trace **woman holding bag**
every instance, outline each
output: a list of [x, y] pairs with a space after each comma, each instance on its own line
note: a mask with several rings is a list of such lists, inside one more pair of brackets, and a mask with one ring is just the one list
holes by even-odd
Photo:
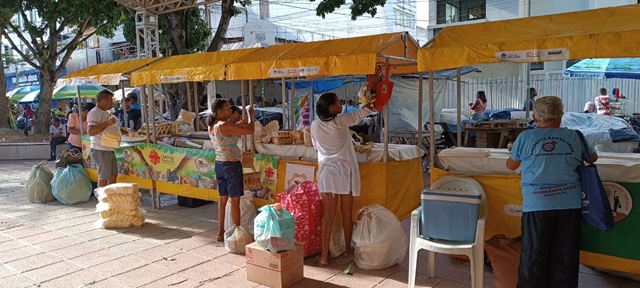
[[510, 152], [510, 157], [506, 163], [507, 169], [516, 170], [521, 166], [523, 203], [523, 212], [521, 224], [522, 244], [517, 287], [578, 287], [580, 241], [582, 194], [582, 189], [578, 169], [583, 160], [589, 163], [595, 162], [599, 158], [590, 146], [584, 148], [576, 131], [560, 127], [563, 114], [563, 105], [560, 97], [548, 96], [536, 100], [533, 107], [533, 118], [538, 124], [540, 128], [525, 131], [518, 136]]
[[216, 240], [220, 242], [224, 241], [224, 233], [225, 209], [227, 202], [230, 198], [231, 206], [231, 213], [232, 223], [236, 226], [241, 226], [240, 205], [240, 197], [244, 195], [244, 190], [243, 171], [241, 161], [241, 152], [238, 146], [238, 136], [254, 134], [253, 106], [248, 109], [249, 120], [245, 123], [238, 124], [229, 122], [233, 111], [227, 99], [219, 98], [214, 101], [211, 113], [207, 118], [208, 132], [216, 153], [215, 173], [218, 185], [219, 198], [218, 207], [218, 220], [219, 226]]
[[324, 211], [322, 223], [322, 253], [316, 260], [315, 265], [325, 266], [329, 264], [329, 247], [333, 222], [339, 196], [341, 203], [341, 208], [346, 247], [345, 253], [341, 254], [345, 257], [350, 257], [354, 254], [351, 245], [353, 226], [352, 212], [353, 198], [360, 195], [360, 177], [358, 164], [353, 144], [351, 139], [349, 127], [357, 124], [373, 111], [373, 102], [367, 103], [361, 108], [352, 113], [342, 114], [342, 104], [336, 93], [326, 93], [321, 95], [316, 105], [316, 109], [319, 119], [313, 121], [311, 125], [311, 134], [313, 146], [318, 152], [318, 161], [319, 169], [317, 175], [319, 190], [322, 196]]

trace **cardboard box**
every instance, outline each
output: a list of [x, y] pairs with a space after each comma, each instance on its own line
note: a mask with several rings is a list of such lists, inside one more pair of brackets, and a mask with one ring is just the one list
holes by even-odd
[[256, 241], [244, 247], [246, 251], [247, 276], [247, 280], [270, 287], [287, 287], [304, 278], [304, 268], [303, 245], [296, 242], [295, 250], [291, 250], [281, 253], [273, 253], [259, 246]]

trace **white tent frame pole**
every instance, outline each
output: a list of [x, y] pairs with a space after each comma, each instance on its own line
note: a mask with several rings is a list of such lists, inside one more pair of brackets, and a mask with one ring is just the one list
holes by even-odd
[[[242, 112], [243, 118], [245, 117], [246, 113], [245, 109], [246, 107], [245, 90], [244, 80], [240, 80], [240, 88], [241, 100]], [[246, 135], [243, 135], [242, 138], [242, 143], [243, 151], [247, 151], [247, 139]]]
[[417, 138], [417, 146], [425, 151], [425, 147], [424, 147], [422, 142], [423, 120], [423, 85], [423, 73], [419, 73], [418, 94], [418, 118], [417, 133], [418, 131]]
[[201, 130], [200, 123], [197, 116], [199, 113], [199, 105], [200, 101], [198, 94], [198, 82], [193, 82], [194, 86], [194, 100], [195, 104], [194, 106], [196, 117], [194, 125], [195, 127], [195, 131], [199, 131]]
[[457, 125], [456, 140], [456, 146], [461, 146], [461, 108], [462, 104], [461, 99], [461, 70], [460, 68], [456, 68], [456, 80], [457, 98], [457, 102], [456, 121]]
[[[253, 107], [254, 105], [254, 99], [253, 82], [252, 80], [248, 80], [249, 100], [249, 107]], [[245, 151], [248, 151], [255, 152], [253, 134], [249, 135], [247, 135], [248, 142], [251, 143], [251, 148], [250, 150], [245, 148]], [[245, 117], [245, 115], [243, 115], [243, 119], [247, 119], [251, 119], [248, 117], [253, 117], [253, 115], [249, 115], [247, 110], [245, 111], [244, 107], [243, 110], [243, 114], [245, 114], [246, 114], [246, 118]]]
[[80, 85], [77, 85], [77, 95], [78, 104], [77, 104], [79, 124], [80, 128], [80, 133], [81, 135], [85, 133], [84, 132], [82, 117], [82, 105], [81, 98]]
[[289, 130], [295, 130], [295, 122], [294, 107], [295, 97], [296, 99], [295, 92], [296, 94], [295, 85], [295, 78], [291, 78], [291, 94], [289, 106], [289, 110], [290, 116], [288, 120], [289, 120]]
[[[388, 102], [384, 105], [383, 109], [384, 129], [383, 133], [384, 143], [383, 163], [388, 161], [388, 153], [389, 131], [389, 102]], [[385, 78], [389, 77], [390, 79], [390, 75], [386, 75], [386, 73], [390, 73], [389, 64], [390, 66], [390, 58], [388, 57], [386, 58], [385, 69]], [[378, 93], [378, 91], [375, 92]]]
[[287, 122], [289, 121], [287, 116], [286, 115], [286, 108], [285, 104], [286, 100], [286, 86], [285, 79], [283, 76], [281, 79], [281, 98], [282, 118], [282, 122], [283, 130], [285, 127]]
[[430, 70], [429, 75], [429, 107], [430, 111], [429, 120], [429, 155], [430, 167], [434, 167], [435, 155], [435, 133], [434, 129], [435, 125], [434, 121], [435, 117], [434, 104], [434, 76], [434, 72]]
[[190, 112], [194, 111], [192, 109], [191, 96], [192, 98], [191, 87], [190, 82], [185, 82], [186, 84], [186, 88], [187, 108], [189, 112]]

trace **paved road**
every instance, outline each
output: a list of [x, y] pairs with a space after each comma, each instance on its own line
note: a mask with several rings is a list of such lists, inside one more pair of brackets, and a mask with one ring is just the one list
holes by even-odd
[[[245, 257], [228, 253], [222, 244], [214, 241], [217, 210], [215, 205], [207, 205], [197, 208], [186, 208], [175, 205], [158, 210], [151, 209], [149, 203], [143, 203], [147, 220], [141, 228], [108, 230], [96, 227], [94, 222], [100, 217], [94, 212], [97, 201], [93, 197], [88, 203], [66, 206], [55, 201], [43, 205], [28, 203], [24, 191], [24, 185], [30, 169], [38, 161], [0, 161], [0, 287], [216, 287], [260, 287], [254, 283], [246, 281]], [[294, 287], [407, 287], [407, 258], [402, 264], [378, 271], [358, 270], [353, 276], [342, 273], [342, 267], [319, 268], [312, 265], [312, 259], [305, 259], [305, 279], [297, 283]], [[470, 287], [470, 276], [468, 262], [439, 254], [436, 278], [429, 279], [426, 275], [426, 259], [423, 253], [418, 266], [417, 283], [419, 287]], [[640, 287], [636, 282], [606, 275], [586, 267], [581, 267], [581, 287]], [[493, 276], [490, 266], [485, 266], [485, 287], [491, 287]], [[408, 232], [408, 221], [402, 222]]]

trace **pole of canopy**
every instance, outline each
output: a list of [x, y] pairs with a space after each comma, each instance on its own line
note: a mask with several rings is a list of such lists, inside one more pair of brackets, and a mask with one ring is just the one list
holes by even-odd
[[457, 116], [456, 121], [457, 125], [456, 140], [456, 146], [461, 146], [461, 108], [462, 104], [461, 99], [461, 69], [457, 67], [456, 72], [456, 78], [457, 100]]
[[164, 119], [164, 102], [162, 90], [162, 84], [158, 84], [159, 88], [159, 102], [158, 105], [160, 115], [161, 113], [161, 118]]
[[290, 117], [289, 118], [289, 130], [295, 130], [295, 125], [294, 104], [296, 96], [295, 95], [295, 78], [291, 78], [291, 94], [289, 106], [289, 113]]
[[123, 119], [125, 126], [125, 128], [132, 128], [134, 127], [129, 127], [128, 118], [128, 113], [125, 108], [124, 105], [124, 101], [126, 97], [125, 92], [125, 86], [123, 81], [120, 81], [121, 94], [122, 98], [120, 99], [121, 103], [121, 107], [123, 112]]
[[418, 94], [418, 114], [417, 137], [417, 146], [424, 150], [424, 147], [422, 142], [423, 120], [423, 82], [423, 73], [419, 73]]
[[[243, 118], [246, 114], [246, 113], [245, 109], [247, 104], [246, 102], [245, 93], [245, 89], [244, 80], [240, 80], [240, 86], [241, 102]], [[242, 138], [242, 146], [244, 151], [247, 151], [247, 142], [246, 135], [243, 135]]]
[[434, 76], [434, 72], [430, 70], [429, 75], [429, 108], [430, 112], [429, 119], [429, 161], [430, 167], [434, 167], [435, 155], [435, 133], [434, 129], [435, 125], [434, 120], [435, 116], [434, 105], [434, 88], [433, 86], [434, 82], [433, 78]]
[[[388, 153], [389, 131], [389, 108], [388, 101], [383, 108], [384, 128], [383, 134], [384, 142], [383, 146], [384, 144], [383, 162], [387, 162], [388, 160]], [[389, 71], [390, 74], [390, 70], [388, 66], [390, 65], [390, 58], [386, 58], [385, 68], [386, 70], [384, 71]], [[390, 75], [385, 75], [385, 77], [389, 76]], [[380, 91], [376, 91], [377, 94]]]
[[187, 102], [187, 106], [189, 112], [193, 111], [192, 108], [191, 98], [192, 96], [190, 82], [186, 82], [186, 90], [187, 96], [186, 94]]
[[140, 97], [142, 108], [141, 110], [143, 113], [144, 124], [146, 128], [147, 133], [146, 137], [147, 135], [146, 143], [149, 143], [150, 141], [151, 134], [156, 132], [150, 129], [150, 120], [148, 108], [147, 103], [146, 91], [145, 87], [147, 86], [144, 85], [140, 86]]
[[81, 96], [80, 87], [81, 86], [77, 85], [77, 99], [78, 103], [77, 105], [78, 113], [78, 117], [80, 125], [79, 124], [80, 128], [81, 135], [85, 132], [83, 127], [82, 114], [82, 107]]
[[286, 100], [286, 84], [285, 79], [283, 76], [281, 79], [281, 98], [282, 118], [283, 123], [282, 121], [283, 130], [285, 128], [287, 121], [288, 123], [288, 118], [286, 115], [286, 108], [285, 104]]
[[212, 81], [207, 84], [207, 108], [209, 112], [210, 114], [211, 112], [212, 106], [212, 97], [215, 97], [215, 80]]
[[196, 116], [195, 123], [195, 131], [200, 131], [201, 127], [200, 126], [200, 122], [197, 117], [199, 113], [199, 102], [200, 104], [198, 93], [198, 82], [193, 82], [194, 86], [194, 91], [195, 111]]
[[[254, 103], [253, 81], [252, 80], [249, 80], [248, 84], [249, 84], [248, 90], [249, 90], [249, 107], [253, 107]], [[247, 142], [251, 143], [251, 149], [249, 150], [245, 148], [245, 151], [251, 151], [254, 152], [254, 144], [253, 134], [250, 135], [247, 135], [248, 137], [246, 137], [248, 140]], [[245, 118], [245, 115], [243, 115], [243, 119], [249, 119], [249, 117], [253, 117], [253, 115], [248, 115], [248, 110], [243, 109], [243, 114], [246, 114], [246, 116], [247, 118]]]

